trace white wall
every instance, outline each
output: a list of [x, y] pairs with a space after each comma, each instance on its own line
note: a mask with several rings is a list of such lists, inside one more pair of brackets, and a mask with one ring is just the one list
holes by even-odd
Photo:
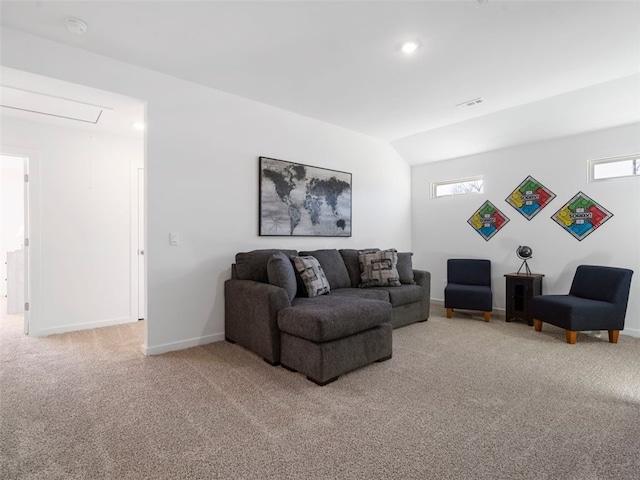
[[[146, 156], [147, 207], [148, 326], [146, 352], [156, 353], [224, 339], [224, 281], [230, 277], [230, 266], [237, 251], [275, 247], [309, 249], [325, 247], [350, 248], [377, 246], [408, 250], [411, 246], [411, 169], [387, 143], [288, 112], [178, 79], [7, 29], [2, 29], [2, 65], [130, 96], [147, 101], [147, 145]], [[349, 238], [258, 237], [258, 159], [260, 155], [353, 173], [353, 236]], [[169, 232], [180, 233], [180, 246], [169, 246]]]
[[24, 169], [24, 162], [23, 158], [2, 155], [0, 159], [0, 295], [7, 295], [7, 288], [6, 252], [18, 250], [22, 247], [23, 237], [16, 236], [23, 224], [24, 216], [24, 183], [23, 179]]
[[[640, 217], [638, 213], [640, 202], [640, 178], [625, 178], [589, 183], [587, 179], [587, 160], [640, 152], [640, 123], [606, 130], [414, 167], [412, 171], [413, 243], [415, 263], [433, 273], [432, 298], [442, 300], [446, 277], [446, 259], [451, 258], [486, 258], [492, 261], [494, 308], [505, 309], [505, 287], [504, 274], [517, 271], [521, 263], [514, 253], [519, 245], [530, 245], [535, 253], [529, 264], [533, 272], [544, 274], [543, 293], [567, 293], [577, 266], [581, 264], [597, 264], [630, 268], [635, 271], [626, 320], [625, 333], [640, 337]], [[581, 190], [615, 215], [603, 225], [580, 242], [549, 218], [565, 203]], [[553, 191], [558, 196], [529, 222], [504, 200], [529, 174]], [[466, 221], [487, 198], [510, 218], [510, 222], [487, 243]], [[430, 199], [430, 183], [474, 175], [484, 175], [484, 194]]]
[[132, 297], [137, 291], [137, 285], [132, 284], [132, 262], [136, 262], [131, 206], [137, 199], [134, 173], [143, 159], [143, 140], [91, 133], [86, 131], [3, 117], [1, 144], [28, 148], [38, 152], [37, 158], [30, 159], [30, 195], [32, 206], [38, 209], [38, 215], [30, 218], [31, 278], [29, 333], [35, 336], [133, 321], [137, 321], [137, 308], [132, 312]]

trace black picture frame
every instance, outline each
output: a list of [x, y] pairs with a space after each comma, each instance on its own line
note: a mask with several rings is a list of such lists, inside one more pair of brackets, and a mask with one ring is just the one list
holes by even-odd
[[259, 236], [308, 236], [331, 237], [352, 237], [352, 173], [318, 167], [261, 156], [259, 160]]

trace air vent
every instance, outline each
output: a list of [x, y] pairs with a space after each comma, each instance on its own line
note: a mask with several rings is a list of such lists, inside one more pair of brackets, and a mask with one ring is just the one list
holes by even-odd
[[464, 109], [470, 108], [478, 105], [484, 103], [484, 101], [482, 98], [478, 97], [478, 98], [473, 99], [456, 105], [457, 108]]

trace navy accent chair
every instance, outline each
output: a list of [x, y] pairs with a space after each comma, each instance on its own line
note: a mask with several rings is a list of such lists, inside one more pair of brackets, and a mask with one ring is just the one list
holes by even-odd
[[490, 260], [472, 259], [447, 259], [447, 283], [444, 293], [447, 318], [451, 318], [454, 309], [476, 310], [484, 312], [484, 322], [489, 322], [492, 309], [491, 264]]
[[568, 295], [541, 295], [532, 297], [532, 312], [534, 320], [534, 327], [537, 332], [541, 331], [543, 323], [549, 323], [566, 330], [566, 341], [570, 344], [575, 344], [578, 331], [608, 330], [610, 343], [617, 343], [620, 330], [624, 329], [624, 323], [633, 271], [628, 269], [602, 266], [580, 265], [577, 269]]

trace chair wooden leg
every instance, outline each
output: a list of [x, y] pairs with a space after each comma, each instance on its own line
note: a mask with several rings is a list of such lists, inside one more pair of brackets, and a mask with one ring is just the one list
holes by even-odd
[[577, 335], [577, 331], [566, 330], [566, 340], [568, 344], [574, 344], [576, 343]]
[[491, 312], [484, 312], [484, 320], [485, 322], [489, 322], [490, 320]]
[[618, 343], [619, 331], [620, 330], [608, 330], [609, 340], [610, 343]]
[[534, 327], [535, 331], [541, 332], [543, 323], [542, 321], [538, 319], [534, 319], [533, 321], [534, 323]]
[[452, 318], [452, 316], [453, 308], [446, 308], [446, 317], [448, 318]]

